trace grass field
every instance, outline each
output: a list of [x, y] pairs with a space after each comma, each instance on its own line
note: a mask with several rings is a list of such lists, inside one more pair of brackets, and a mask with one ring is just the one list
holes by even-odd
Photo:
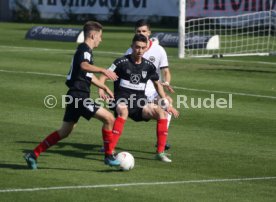
[[[23, 38], [32, 24], [14, 24], [0, 23], [0, 91], [0, 125], [0, 201], [73, 201], [159, 201], [263, 201], [276, 201], [276, 57], [240, 57], [213, 59], [177, 59], [177, 48], [167, 48], [176, 94], [172, 95], [175, 100], [177, 95], [186, 95], [189, 99], [208, 98], [214, 93], [215, 98], [228, 98], [230, 92], [233, 98], [231, 109], [208, 108], [204, 109], [179, 107], [181, 118], [172, 121], [169, 133], [169, 141], [172, 145], [171, 153], [172, 163], [167, 164], [154, 160], [155, 122], [138, 123], [128, 120], [117, 150], [129, 151], [134, 155], [136, 162], [134, 170], [127, 172], [119, 172], [103, 164], [103, 154], [98, 151], [102, 143], [100, 131], [101, 125], [99, 121], [81, 119], [71, 136], [50, 149], [39, 158], [39, 169], [35, 171], [28, 170], [23, 157], [23, 153], [32, 149], [48, 134], [60, 126], [64, 111], [61, 107], [61, 95], [66, 93], [65, 79], [76, 45], [72, 43], [43, 41], [28, 41]], [[107, 67], [128, 48], [132, 34], [132, 27], [106, 27], [104, 31], [103, 42], [95, 52], [95, 65]], [[47, 109], [42, 102], [47, 95], [55, 95], [58, 99], [58, 105], [52, 109]], [[97, 96], [96, 89], [92, 88], [93, 98]]]

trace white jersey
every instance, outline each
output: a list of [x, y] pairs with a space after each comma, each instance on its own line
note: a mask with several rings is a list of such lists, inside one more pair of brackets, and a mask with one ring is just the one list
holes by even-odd
[[[143, 57], [149, 60], [155, 65], [157, 74], [159, 75], [159, 79], [161, 82], [162, 78], [161, 69], [164, 68], [168, 68], [168, 61], [166, 52], [163, 47], [158, 44], [151, 41], [150, 42], [150, 46], [148, 50], [144, 53]], [[151, 80], [150, 79], [147, 83], [145, 91], [145, 94], [151, 102], [154, 98], [158, 96], [158, 93], [157, 93], [153, 84]], [[131, 54], [132, 52], [132, 48], [130, 48], [126, 51], [125, 55]]]

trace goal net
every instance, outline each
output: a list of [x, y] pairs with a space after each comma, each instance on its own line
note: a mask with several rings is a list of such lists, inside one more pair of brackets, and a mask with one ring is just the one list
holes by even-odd
[[[276, 0], [185, 0], [180, 0], [179, 35], [179, 57], [208, 57], [212, 56], [217, 57], [223, 56], [254, 55], [264, 55], [275, 54], [276, 50]], [[191, 3], [196, 2], [198, 7], [196, 15], [201, 17], [193, 17], [195, 12], [191, 12]], [[184, 45], [180, 43], [184, 41]]]

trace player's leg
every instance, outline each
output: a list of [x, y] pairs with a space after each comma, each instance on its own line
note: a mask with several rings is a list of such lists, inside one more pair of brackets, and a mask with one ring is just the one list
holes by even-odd
[[56, 131], [55, 131], [49, 135], [34, 149], [34, 153], [36, 156], [37, 157], [43, 152], [45, 151], [52, 146], [56, 144], [61, 140], [69, 136], [73, 129], [76, 125], [74, 122], [63, 122], [61, 128]]
[[75, 107], [75, 103], [71, 103], [66, 106], [65, 112], [62, 125], [61, 128], [56, 131], [53, 132], [49, 135], [35, 148], [33, 152], [37, 158], [42, 152], [43, 152], [47, 150], [50, 147], [56, 144], [61, 140], [69, 136], [79, 119], [83, 111], [83, 107], [81, 104], [79, 107]]
[[[116, 113], [116, 118], [112, 129], [113, 137], [112, 146], [112, 150], [113, 152], [115, 148], [123, 131], [124, 125], [128, 117], [128, 109], [126, 104], [124, 103], [120, 103], [116, 105], [115, 109], [114, 109]], [[100, 150], [103, 151], [105, 151], [105, 148], [104, 148]]]
[[112, 166], [116, 166], [120, 165], [120, 162], [116, 160], [114, 156], [113, 155], [113, 146], [112, 148], [113, 136], [112, 130], [114, 123], [115, 119], [113, 115], [108, 111], [105, 109], [101, 107], [100, 107], [95, 114], [94, 117], [99, 120], [103, 122], [102, 133], [102, 137], [104, 145], [105, 157], [105, 161], [104, 159], [105, 164]]
[[[170, 123], [172, 115], [168, 113], [167, 114], [167, 118], [168, 122], [167, 127], [169, 128]], [[167, 100], [169, 101], [170, 105], [173, 105], [173, 100], [170, 96], [166, 95]]]
[[[146, 95], [149, 102], [152, 102], [156, 104], [156, 105], [160, 105], [159, 101], [160, 99], [159, 95], [156, 90], [152, 85], [147, 85], [145, 92]], [[166, 117], [168, 121], [167, 124], [167, 128], [169, 128], [169, 126], [171, 119], [171, 114], [167, 113], [166, 112]], [[165, 150], [169, 150], [171, 147], [171, 145], [167, 142], [166, 141]], [[171, 97], [167, 95], [166, 96], [166, 97], [168, 100], [171, 105], [173, 101]], [[157, 143], [156, 146], [157, 148]]]
[[165, 111], [159, 106], [152, 103], [151, 103], [144, 106], [142, 113], [143, 118], [148, 119], [153, 119], [157, 120], [157, 129], [156, 133], [157, 137], [157, 153], [156, 158], [164, 162], [171, 162], [171, 160], [169, 159], [164, 151], [165, 151], [165, 147], [167, 139], [168, 132], [166, 115]]
[[113, 149], [114, 150], [118, 142], [120, 137], [122, 134], [124, 127], [124, 125], [128, 117], [128, 108], [126, 104], [124, 103], [119, 103], [118, 105], [117, 103], [116, 110], [115, 108], [117, 116], [112, 130], [113, 134], [113, 141], [112, 145]]
[[39, 157], [41, 153], [46, 151], [47, 149], [56, 144], [62, 139], [66, 138], [70, 134], [73, 129], [75, 125], [75, 123], [73, 122], [63, 122], [63, 123], [60, 129], [57, 130], [48, 135], [32, 152], [26, 153], [24, 157], [27, 163], [29, 168], [34, 169], [38, 168], [37, 167], [37, 158]]
[[81, 107], [75, 107], [75, 103], [74, 102], [72, 103], [67, 105], [66, 107], [62, 125], [61, 128], [53, 132], [46, 137], [32, 152], [26, 154], [24, 157], [27, 163], [30, 168], [34, 169], [37, 167], [36, 162], [36, 160], [42, 152], [46, 151], [47, 149], [56, 144], [61, 140], [67, 137], [72, 131], [79, 119], [81, 115]]
[[[167, 128], [169, 129], [170, 124], [172, 116], [170, 113], [166, 113], [167, 123]], [[173, 100], [170, 96], [166, 95], [167, 100], [168, 100], [171, 105], [173, 104]], [[171, 146], [168, 142], [168, 140], [165, 146], [165, 150], [169, 150], [171, 147]]]

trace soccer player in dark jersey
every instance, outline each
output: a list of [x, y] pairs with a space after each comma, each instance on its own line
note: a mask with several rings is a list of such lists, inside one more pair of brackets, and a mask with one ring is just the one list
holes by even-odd
[[[166, 95], [160, 82], [158, 74], [156, 72], [156, 68], [152, 62], [142, 57], [147, 48], [147, 38], [141, 34], [136, 34], [132, 41], [132, 48], [133, 52], [120, 58], [116, 59], [110, 67], [109, 70], [114, 71], [119, 77], [114, 83], [114, 94], [115, 100], [114, 109], [117, 116], [113, 129], [114, 136], [112, 142], [112, 146], [114, 149], [122, 133], [125, 122], [129, 117], [135, 121], [147, 121], [151, 119], [157, 120], [157, 150], [156, 159], [166, 162], [171, 162], [164, 151], [167, 138], [167, 134], [168, 130], [167, 125], [166, 113], [160, 106], [153, 103], [148, 103], [145, 93], [146, 84], [148, 80], [152, 81], [159, 95], [163, 100], [162, 106], [167, 112], [171, 113], [177, 118], [179, 114], [176, 109], [169, 105]], [[99, 88], [99, 96], [105, 99], [108, 98], [103, 91]], [[108, 77], [102, 75], [99, 80], [104, 83]]]
[[113, 157], [110, 143], [113, 135], [112, 130], [115, 118], [110, 112], [95, 103], [90, 98], [90, 87], [91, 83], [102, 89], [113, 98], [113, 94], [107, 86], [101, 83], [93, 73], [101, 73], [111, 79], [116, 81], [117, 76], [114, 72], [98, 67], [94, 65], [92, 49], [97, 48], [102, 40], [102, 26], [99, 22], [89, 21], [83, 26], [84, 38], [84, 42], [79, 45], [75, 53], [72, 61], [71, 68], [67, 76], [66, 84], [69, 89], [66, 96], [66, 104], [67, 104], [61, 128], [53, 132], [44, 139], [32, 152], [28, 153], [24, 156], [29, 168], [33, 169], [37, 169], [37, 159], [41, 153], [45, 151], [50, 147], [56, 144], [61, 140], [67, 137], [72, 131], [81, 116], [88, 120], [93, 117], [103, 122], [102, 134], [105, 150], [105, 164], [112, 166], [118, 166], [120, 162]]
[[[147, 37], [148, 41], [147, 45], [147, 49], [144, 54], [143, 57], [149, 60], [154, 64], [156, 68], [156, 72], [158, 73], [159, 77], [159, 79], [164, 88], [166, 88], [170, 93], [174, 93], [173, 89], [170, 85], [171, 79], [171, 75], [168, 60], [167, 54], [165, 50], [162, 46], [160, 46], [157, 40], [153, 40], [153, 38], [150, 38], [151, 34], [151, 27], [150, 23], [146, 20], [145, 19], [141, 19], [137, 21], [136, 21], [134, 30], [136, 34], [142, 34]], [[159, 96], [154, 87], [153, 83], [149, 80], [146, 87], [145, 92], [146, 95], [148, 100], [152, 102], [158, 103]], [[168, 127], [169, 127], [171, 119], [171, 114], [167, 114], [168, 123]], [[129, 48], [124, 55], [131, 54], [132, 50], [132, 48]], [[167, 96], [168, 101], [172, 104], [172, 99], [167, 93], [166, 97]], [[167, 143], [165, 147], [166, 150], [170, 149], [171, 145]]]

